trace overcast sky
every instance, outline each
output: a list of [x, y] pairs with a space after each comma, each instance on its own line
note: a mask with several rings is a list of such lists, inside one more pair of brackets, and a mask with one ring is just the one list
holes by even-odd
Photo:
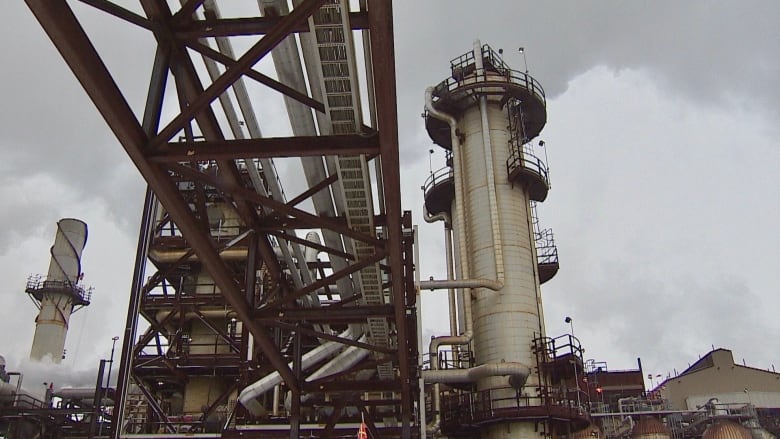
[[[571, 328], [562, 320], [569, 315], [589, 358], [608, 362], [610, 369], [634, 368], [640, 356], [647, 374], [678, 373], [714, 347], [733, 349], [735, 360], [761, 369], [780, 364], [775, 345], [780, 332], [780, 233], [780, 149], [780, 59], [780, 3], [773, 1], [536, 2], [492, 0], [490, 7], [462, 0], [395, 1], [396, 59], [404, 209], [412, 210], [421, 232], [421, 277], [444, 277], [442, 226], [423, 223], [421, 186], [429, 171], [428, 148], [434, 148], [434, 169], [443, 166], [443, 152], [426, 137], [421, 117], [424, 89], [448, 77], [449, 60], [471, 49], [474, 38], [504, 50], [505, 60], [518, 71], [526, 68], [518, 47], [524, 47], [529, 71], [545, 88], [548, 98], [548, 124], [540, 136], [547, 144], [552, 186], [548, 199], [539, 209], [542, 226], [553, 228], [560, 253], [560, 273], [542, 288], [548, 335], [562, 334]], [[74, 315], [66, 345], [68, 356], [60, 372], [33, 372], [31, 379], [91, 385], [99, 358], [108, 358], [112, 336], [122, 334], [145, 184], [25, 5], [17, 1], [5, 5], [0, 93], [0, 181], [4, 209], [0, 210], [0, 274], [4, 280], [0, 316], [0, 351], [12, 369], [39, 370], [27, 363], [36, 310], [23, 291], [27, 275], [46, 272], [57, 219], [76, 216], [89, 224], [89, 237], [83, 259], [86, 283], [96, 287], [92, 305]], [[141, 108], [154, 51], [148, 35], [79, 5], [77, 9], [134, 109]], [[425, 338], [446, 333], [448, 325], [435, 311], [446, 306], [446, 293], [426, 293], [423, 308]], [[278, 100], [265, 108], [256, 103], [264, 133], [286, 132]]]

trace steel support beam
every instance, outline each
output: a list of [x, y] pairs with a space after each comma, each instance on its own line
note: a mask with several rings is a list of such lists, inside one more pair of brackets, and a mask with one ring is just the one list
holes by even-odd
[[[157, 55], [142, 125], [134, 115], [65, 0], [25, 0], [166, 211], [170, 227], [181, 233], [178, 244], [198, 257], [183, 256], [178, 262], [201, 264], [223, 296], [215, 296], [229, 305], [264, 356], [258, 370], [276, 369], [296, 397], [308, 385], [300, 381], [300, 363], [291, 369], [267, 331], [275, 327], [296, 334], [295, 359], [301, 359], [301, 335], [316, 337], [387, 354], [381, 356], [382, 364], [392, 361], [398, 366], [398, 379], [384, 382], [368, 381], [357, 383], [368, 391], [382, 389], [400, 392], [401, 398], [378, 402], [400, 407], [402, 438], [410, 437], [414, 368], [413, 295], [409, 257], [401, 220], [398, 136], [391, 1], [369, 0], [367, 10], [350, 13], [351, 28], [370, 30], [369, 85], [373, 85], [377, 112], [376, 131], [362, 127], [366, 135], [322, 136], [235, 140], [226, 140], [212, 105], [215, 99], [225, 92], [241, 77], [248, 77], [322, 112], [324, 104], [252, 69], [254, 65], [293, 32], [308, 32], [305, 22], [326, 0], [301, 0], [288, 16], [197, 21], [193, 15], [205, 0], [186, 0], [180, 10], [172, 15], [167, 2], [141, 0], [148, 17], [143, 17], [104, 0], [80, 0], [88, 5], [154, 33], [158, 41]], [[157, 338], [159, 355], [139, 365], [146, 378], [158, 375], [173, 382], [184, 373], [202, 374], [211, 370], [252, 376], [253, 361], [247, 361], [247, 333], [235, 344], [222, 328], [208, 321], [198, 307], [216, 305], [212, 297], [189, 297], [177, 288], [175, 298], [157, 294], [142, 296], [143, 262], [154, 229], [153, 216], [145, 216], [136, 271], [132, 293], [136, 301], [130, 308], [120, 371], [123, 389], [128, 385], [138, 315], [146, 317], [153, 327], [137, 350]], [[259, 158], [361, 155], [379, 160], [382, 170], [374, 174], [385, 197], [374, 225], [388, 228], [382, 239], [351, 229], [342, 218], [319, 217], [295, 206], [338, 181], [335, 173], [288, 202], [259, 194], [247, 186], [234, 160]], [[375, 255], [320, 278], [296, 291], [289, 291], [281, 266], [270, 245], [269, 235], [354, 261], [353, 255], [288, 235], [289, 231], [302, 227], [332, 230], [342, 236], [369, 243]], [[192, 307], [203, 323], [241, 354], [227, 357], [229, 365], [214, 365], [215, 357], [166, 360], [156, 310], [170, 309], [169, 319], [183, 327], [186, 307]], [[288, 309], [296, 299], [332, 285], [337, 279], [353, 276], [366, 265], [380, 263], [386, 295], [389, 288], [392, 304], [371, 306], [344, 306], [360, 297], [360, 293], [333, 306], [315, 309]], [[237, 274], [235, 263], [222, 261], [219, 247], [208, 230], [206, 196], [216, 196], [236, 209], [245, 227], [256, 232], [247, 251], [247, 265]], [[386, 319], [397, 331], [388, 348], [344, 339], [311, 329], [310, 325], [365, 323], [371, 316]], [[199, 43], [197, 39], [217, 35], [250, 35], [265, 35], [237, 60]], [[355, 391], [354, 383], [341, 381], [361, 369], [376, 368], [379, 360], [375, 357], [337, 375], [325, 378], [308, 390], [314, 393]], [[174, 73], [181, 111], [159, 132], [160, 114], [169, 70]], [[225, 72], [204, 88], [192, 61], [192, 49], [227, 66]], [[263, 299], [254, 304], [256, 277], [261, 267], [272, 274]], [[202, 191], [184, 200], [177, 182], [194, 180]], [[218, 179], [197, 170], [197, 161], [218, 161]], [[169, 142], [182, 129], [187, 133], [187, 143]], [[298, 408], [294, 408], [291, 433], [299, 425]], [[273, 212], [260, 218], [260, 205]], [[203, 134], [205, 142], [193, 142], [193, 135]], [[146, 202], [156, 203], [150, 190]], [[122, 432], [116, 427], [115, 438]], [[122, 426], [120, 418], [113, 425]]]
[[[311, 323], [354, 323], [361, 322], [365, 323], [368, 317], [377, 317], [394, 318], [394, 309], [392, 305], [362, 305], [364, 306], [340, 307], [323, 307], [316, 309], [291, 309], [282, 311], [274, 310], [259, 310], [254, 313], [256, 319], [263, 321], [282, 321], [286, 322], [305, 321]], [[265, 324], [272, 325], [270, 322]]]
[[[215, 20], [195, 20], [185, 26], [178, 27], [175, 31], [175, 36], [180, 39], [191, 40], [208, 37], [251, 35], [259, 35], [266, 34], [278, 24], [282, 17], [274, 16], [267, 16], [263, 17], [239, 18], [222, 18]], [[366, 29], [368, 25], [366, 12], [349, 12], [349, 19], [352, 30]], [[298, 33], [309, 32], [309, 26], [304, 23], [295, 26], [290, 33]]]
[[297, 384], [288, 365], [262, 327], [252, 322], [250, 310], [233, 276], [225, 266], [212, 242], [197, 238], [202, 236], [200, 226], [192, 216], [189, 208], [182, 199], [177, 189], [169, 179], [167, 172], [148, 161], [144, 153], [148, 138], [78, 21], [64, 0], [26, 0], [29, 7], [81, 84], [131, 159], [186, 238], [191, 237], [196, 239], [188, 239], [199, 258], [238, 315], [247, 325], [259, 346], [287, 383], [294, 388]]
[[149, 155], [149, 161], [163, 163], [214, 160], [229, 160], [249, 158], [272, 158], [305, 157], [331, 155], [349, 155], [370, 154], [379, 153], [378, 136], [375, 134], [366, 136], [360, 135], [306, 136], [286, 138], [265, 138], [188, 142], [169, 142], [166, 147]]
[[206, 107], [262, 58], [291, 33], [294, 28], [305, 20], [323, 4], [325, 0], [305, 0], [288, 15], [284, 16], [275, 27], [270, 30], [260, 41], [253, 46], [218, 78], [196, 99], [192, 101], [187, 109], [173, 119], [155, 138], [151, 139], [150, 146], [155, 147], [169, 141], [189, 121]]
[[410, 338], [415, 334], [407, 334], [405, 296], [403, 268], [400, 190], [400, 168], [398, 138], [395, 63], [393, 33], [393, 19], [392, 2], [384, 0], [371, 0], [368, 4], [368, 17], [370, 32], [370, 45], [372, 54], [377, 114], [377, 124], [380, 135], [380, 152], [382, 163], [383, 186], [385, 190], [385, 209], [387, 217], [388, 254], [398, 345], [399, 376], [401, 383], [401, 420], [402, 438], [407, 439], [411, 437], [411, 425], [412, 421], [411, 406], [412, 397], [409, 371], [410, 363], [408, 344]]
[[[324, 112], [325, 108], [324, 104], [311, 98], [295, 89], [253, 69], [249, 69], [245, 73], [246, 76], [262, 84], [302, 103], [320, 112]], [[200, 43], [191, 43], [188, 47], [215, 61], [219, 62], [227, 67], [235, 65], [237, 61], [226, 55]]]
[[[197, 179], [217, 188], [231, 197], [253, 202], [279, 212], [296, 218], [311, 228], [326, 228], [337, 232], [354, 239], [365, 242], [379, 248], [385, 246], [383, 241], [363, 233], [356, 231], [333, 219], [316, 216], [300, 209], [292, 207], [287, 204], [259, 194], [246, 188], [216, 178], [188, 167], [176, 164], [170, 164], [168, 168], [189, 178]], [[287, 228], [283, 221], [279, 225], [280, 229]], [[400, 240], [399, 242], [399, 253], [400, 251]]]

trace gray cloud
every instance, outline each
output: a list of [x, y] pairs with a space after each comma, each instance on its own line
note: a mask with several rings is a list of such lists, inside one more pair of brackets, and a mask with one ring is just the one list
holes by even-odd
[[[440, 227], [422, 224], [420, 186], [427, 175], [430, 142], [421, 124], [423, 90], [448, 76], [449, 60], [469, 50], [475, 37], [505, 51], [505, 59], [516, 69], [522, 69], [523, 57], [515, 50], [524, 45], [530, 73], [543, 83], [549, 97], [549, 123], [542, 135], [548, 141], [553, 183], [550, 199], [539, 208], [543, 223], [555, 228], [562, 264], [560, 275], [543, 287], [550, 333], [565, 332], [561, 316], [572, 315], [589, 353], [625, 368], [640, 354], [654, 371], [681, 366], [712, 345], [728, 347], [764, 365], [772, 360], [759, 340], [780, 330], [771, 317], [777, 308], [778, 223], [777, 136], [780, 68], [775, 45], [780, 39], [780, 5], [770, 1], [727, 2], [622, 2], [612, 1], [539, 3], [507, 1], [481, 7], [472, 2], [433, 0], [422, 2], [394, 2], [403, 207], [414, 211], [416, 222], [421, 223], [421, 276], [444, 275]], [[9, 23], [0, 29], [6, 62], [0, 83], [0, 149], [4, 154], [1, 195], [8, 207], [0, 217], [0, 254], [5, 262], [3, 274], [21, 288], [27, 272], [45, 270], [50, 234], [58, 215], [87, 216], [93, 231], [84, 257], [91, 259], [86, 269], [105, 296], [73, 321], [88, 334], [112, 334], [123, 325], [143, 184], [128, 158], [22, 1], [5, 5]], [[137, 114], [142, 107], [153, 53], [151, 36], [77, 3], [76, 7]], [[0, 330], [32, 329], [32, 308], [17, 290], [11, 306], [0, 314]], [[108, 337], [92, 346], [82, 344], [74, 363], [85, 369], [107, 355]], [[285, 133], [278, 108], [262, 107], [258, 98], [264, 133]], [[426, 336], [446, 328], [446, 322], [426, 310]], [[0, 349], [24, 357], [29, 348], [21, 343]], [[435, 146], [433, 169], [443, 165], [443, 152]], [[441, 309], [442, 297], [435, 297], [433, 309]]]

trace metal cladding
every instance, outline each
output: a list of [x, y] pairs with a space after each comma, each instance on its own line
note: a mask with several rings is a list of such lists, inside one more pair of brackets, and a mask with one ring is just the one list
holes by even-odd
[[47, 279], [49, 281], [65, 281], [76, 284], [81, 273], [81, 254], [87, 241], [87, 225], [83, 221], [76, 219], [69, 218], [58, 221], [54, 245], [50, 248], [51, 258]]
[[741, 425], [733, 421], [727, 420], [720, 420], [709, 426], [702, 435], [702, 439], [753, 439], [750, 431]]
[[634, 439], [668, 439], [670, 435], [669, 429], [659, 420], [655, 417], [651, 416], [642, 416], [636, 423], [631, 433], [631, 437]]
[[81, 254], [87, 241], [87, 224], [77, 219], [67, 218], [59, 221], [54, 243], [50, 250], [51, 258], [47, 278], [31, 277], [28, 282], [26, 292], [32, 296], [39, 308], [39, 313], [36, 319], [36, 328], [30, 355], [31, 359], [40, 360], [49, 355], [54, 363], [60, 363], [63, 357], [65, 340], [70, 317], [77, 307], [89, 305], [91, 291], [85, 290], [79, 285], [82, 276], [81, 265]]

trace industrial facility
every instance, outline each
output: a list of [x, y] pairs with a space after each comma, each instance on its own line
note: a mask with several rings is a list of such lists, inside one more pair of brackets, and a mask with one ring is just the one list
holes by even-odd
[[[554, 279], [560, 267], [552, 230], [545, 227], [535, 207], [552, 196], [546, 146], [539, 137], [547, 123], [547, 102], [541, 82], [504, 61], [502, 51], [478, 41], [441, 67], [441, 81], [419, 91], [426, 133], [445, 155], [445, 165], [422, 183], [424, 205], [402, 207], [423, 211], [425, 221], [443, 225], [446, 277], [421, 279], [417, 229], [410, 210], [402, 210], [392, 4], [384, 0], [259, 0], [245, 17], [226, 1], [141, 2], [143, 16], [109, 1], [84, 2], [130, 26], [151, 34], [157, 44], [142, 114], [136, 114], [66, 0], [26, 0], [29, 7], [147, 184], [123, 336], [119, 341], [117, 360], [95, 360], [100, 365], [94, 388], [50, 389], [43, 401], [24, 392], [23, 371], [7, 371], [0, 356], [0, 438], [770, 438], [777, 433], [780, 380], [775, 373], [735, 365], [728, 350], [714, 350], [678, 376], [646, 390], [640, 361], [636, 370], [611, 370], [604, 363], [586, 359], [580, 340], [572, 334], [547, 334], [542, 301], [542, 285]], [[87, 239], [87, 224], [73, 218], [59, 221], [48, 276], [31, 276], [26, 289], [39, 310], [30, 359], [60, 363], [71, 313], [90, 304], [91, 289], [82, 286], [81, 255]], [[430, 291], [447, 291], [449, 332], [423, 340], [420, 320], [420, 295]], [[255, 97], [260, 89], [282, 96], [289, 136], [265, 136], [258, 109], [267, 102]], [[300, 185], [284, 185], [279, 162]], [[256, 67], [269, 61], [273, 75]]]

